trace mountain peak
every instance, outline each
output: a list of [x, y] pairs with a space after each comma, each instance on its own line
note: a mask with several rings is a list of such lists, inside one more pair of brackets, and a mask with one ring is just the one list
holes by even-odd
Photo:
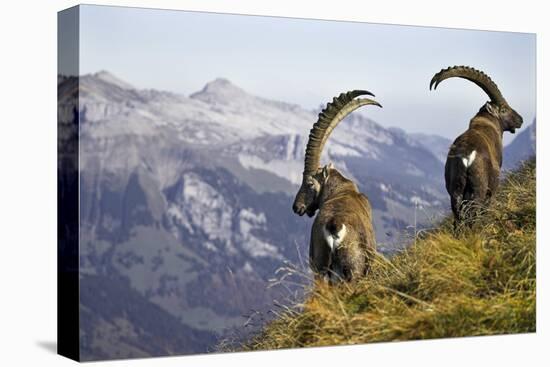
[[208, 82], [201, 91], [195, 93], [190, 96], [192, 98], [202, 100], [206, 102], [225, 102], [248, 96], [246, 92], [232, 83], [232, 82], [227, 79], [223, 78], [217, 78], [212, 81]]
[[111, 84], [115, 85], [123, 89], [135, 89], [135, 87], [117, 77], [108, 71], [104, 70], [101, 70], [91, 75], [95, 78], [105, 82]]
[[218, 77], [212, 81], [208, 82], [205, 87], [215, 88], [226, 87], [234, 86], [228, 79], [220, 77]]

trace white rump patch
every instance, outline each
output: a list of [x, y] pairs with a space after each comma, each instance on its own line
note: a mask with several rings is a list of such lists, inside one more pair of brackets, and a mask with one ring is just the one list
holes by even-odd
[[466, 168], [469, 168], [473, 163], [476, 157], [476, 150], [472, 151], [468, 157], [463, 157], [462, 160], [463, 163]]
[[332, 235], [326, 228], [326, 227], [327, 226], [323, 227], [323, 233], [328, 246], [333, 251], [338, 247], [345, 237], [347, 233], [347, 230], [345, 224], [343, 224], [341, 229], [336, 235]]

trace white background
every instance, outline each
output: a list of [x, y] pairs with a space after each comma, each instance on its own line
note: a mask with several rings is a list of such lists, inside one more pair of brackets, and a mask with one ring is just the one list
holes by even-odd
[[[1, 5], [0, 16], [0, 277], [0, 366], [34, 366], [67, 365], [75, 363], [54, 353], [56, 336], [56, 95], [56, 12], [78, 3], [73, 1], [48, 0], [44, 1], [6, 1]], [[136, 6], [251, 14], [362, 21], [386, 23], [529, 32], [537, 32], [538, 82], [538, 231], [537, 264], [538, 277], [537, 334], [496, 337], [482, 337], [311, 349], [133, 360], [101, 363], [116, 366], [237, 365], [241, 366], [304, 365], [315, 363], [326, 365], [360, 364], [367, 365], [477, 366], [485, 364], [503, 366], [531, 366], [548, 365], [549, 326], [548, 271], [550, 253], [546, 221], [548, 213], [548, 187], [546, 134], [545, 87], [550, 85], [545, 67], [549, 67], [550, 34], [545, 1], [475, 1], [373, 0], [351, 1], [345, 0], [329, 1], [269, 0], [193, 1], [95, 1], [96, 4]], [[370, 47], [366, 39], [361, 47]]]

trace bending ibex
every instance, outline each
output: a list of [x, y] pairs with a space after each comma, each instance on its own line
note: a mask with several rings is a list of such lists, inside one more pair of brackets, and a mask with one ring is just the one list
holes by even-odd
[[370, 204], [366, 196], [360, 193], [355, 183], [343, 176], [330, 164], [324, 167], [319, 167], [322, 150], [332, 131], [348, 114], [363, 105], [381, 105], [370, 99], [354, 99], [361, 95], [375, 96], [368, 91], [354, 90], [334, 98], [319, 115], [318, 120], [311, 129], [306, 149], [303, 180], [293, 205], [294, 212], [301, 216], [306, 213], [311, 217], [319, 210], [312, 226], [310, 245], [310, 266], [315, 273], [322, 277], [327, 275], [330, 280], [333, 276], [349, 281], [368, 272], [370, 258], [375, 250], [375, 239], [372, 223], [372, 216]]
[[466, 79], [478, 85], [489, 96], [490, 101], [484, 104], [476, 115], [471, 119], [468, 130], [458, 137], [451, 146], [447, 158], [445, 168], [445, 176], [446, 188], [451, 198], [451, 206], [457, 224], [463, 217], [463, 204], [468, 202], [477, 204], [481, 204], [490, 199], [498, 186], [500, 169], [502, 162], [502, 137], [504, 130], [515, 134], [515, 129], [520, 128], [523, 122], [522, 118], [516, 111], [512, 109], [502, 95], [497, 86], [486, 74], [473, 68], [464, 66], [455, 66], [442, 70], [433, 77], [430, 83], [430, 88], [436, 89], [440, 82], [451, 77], [458, 77]]

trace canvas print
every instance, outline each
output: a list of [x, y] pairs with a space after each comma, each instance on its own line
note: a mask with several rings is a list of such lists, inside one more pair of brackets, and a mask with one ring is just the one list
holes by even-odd
[[536, 35], [530, 34], [104, 6], [82, 5], [58, 13], [58, 350], [61, 355], [83, 361], [398, 341], [535, 332], [536, 328]]

